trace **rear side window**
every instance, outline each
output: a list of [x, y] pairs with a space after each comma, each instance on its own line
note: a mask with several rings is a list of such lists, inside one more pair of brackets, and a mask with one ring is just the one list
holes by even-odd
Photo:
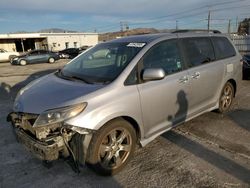
[[187, 60], [188, 66], [189, 67], [193, 67], [201, 65], [212, 61], [215, 60], [215, 56], [212, 44], [210, 39], [208, 38], [186, 38], [182, 39], [182, 42]]
[[236, 54], [235, 50], [233, 46], [229, 41], [227, 38], [223, 37], [212, 37], [212, 39], [214, 46], [215, 51], [216, 59], [222, 59], [230, 57], [237, 55]]

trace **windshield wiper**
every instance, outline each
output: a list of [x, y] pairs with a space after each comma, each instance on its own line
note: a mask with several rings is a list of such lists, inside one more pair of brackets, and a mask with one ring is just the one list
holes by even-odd
[[91, 82], [87, 81], [87, 80], [77, 76], [71, 75], [66, 75], [62, 73], [64, 72], [60, 69], [59, 68], [57, 72], [56, 72], [58, 76], [64, 79], [73, 81], [78, 80], [79, 82], [79, 80], [85, 83], [90, 84], [94, 84]]
[[93, 84], [94, 83], [90, 82], [83, 78], [72, 75], [68, 76], [65, 76], [73, 80], [79, 80], [85, 83], [89, 84]]

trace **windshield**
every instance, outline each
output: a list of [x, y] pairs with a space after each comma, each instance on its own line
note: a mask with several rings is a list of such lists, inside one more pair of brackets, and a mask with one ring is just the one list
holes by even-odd
[[89, 50], [84, 53], [73, 60], [62, 69], [60, 73], [61, 76], [68, 77], [81, 80], [87, 83], [107, 83], [111, 82], [119, 76], [124, 69], [135, 56], [145, 45], [145, 43], [129, 43], [101, 43]]

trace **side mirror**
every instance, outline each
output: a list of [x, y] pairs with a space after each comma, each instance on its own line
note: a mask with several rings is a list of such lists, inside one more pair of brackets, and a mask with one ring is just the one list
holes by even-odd
[[147, 69], [146, 69], [143, 71], [142, 78], [144, 81], [148, 81], [159, 80], [163, 79], [165, 76], [165, 71], [161, 68], [149, 68]]

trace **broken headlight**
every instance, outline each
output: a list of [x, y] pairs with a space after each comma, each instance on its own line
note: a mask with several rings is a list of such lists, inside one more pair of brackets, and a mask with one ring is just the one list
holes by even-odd
[[40, 114], [34, 124], [34, 127], [43, 126], [51, 124], [58, 123], [76, 116], [80, 113], [86, 108], [87, 104], [88, 103], [81, 103], [81, 104], [60, 108], [55, 109], [46, 111]]

